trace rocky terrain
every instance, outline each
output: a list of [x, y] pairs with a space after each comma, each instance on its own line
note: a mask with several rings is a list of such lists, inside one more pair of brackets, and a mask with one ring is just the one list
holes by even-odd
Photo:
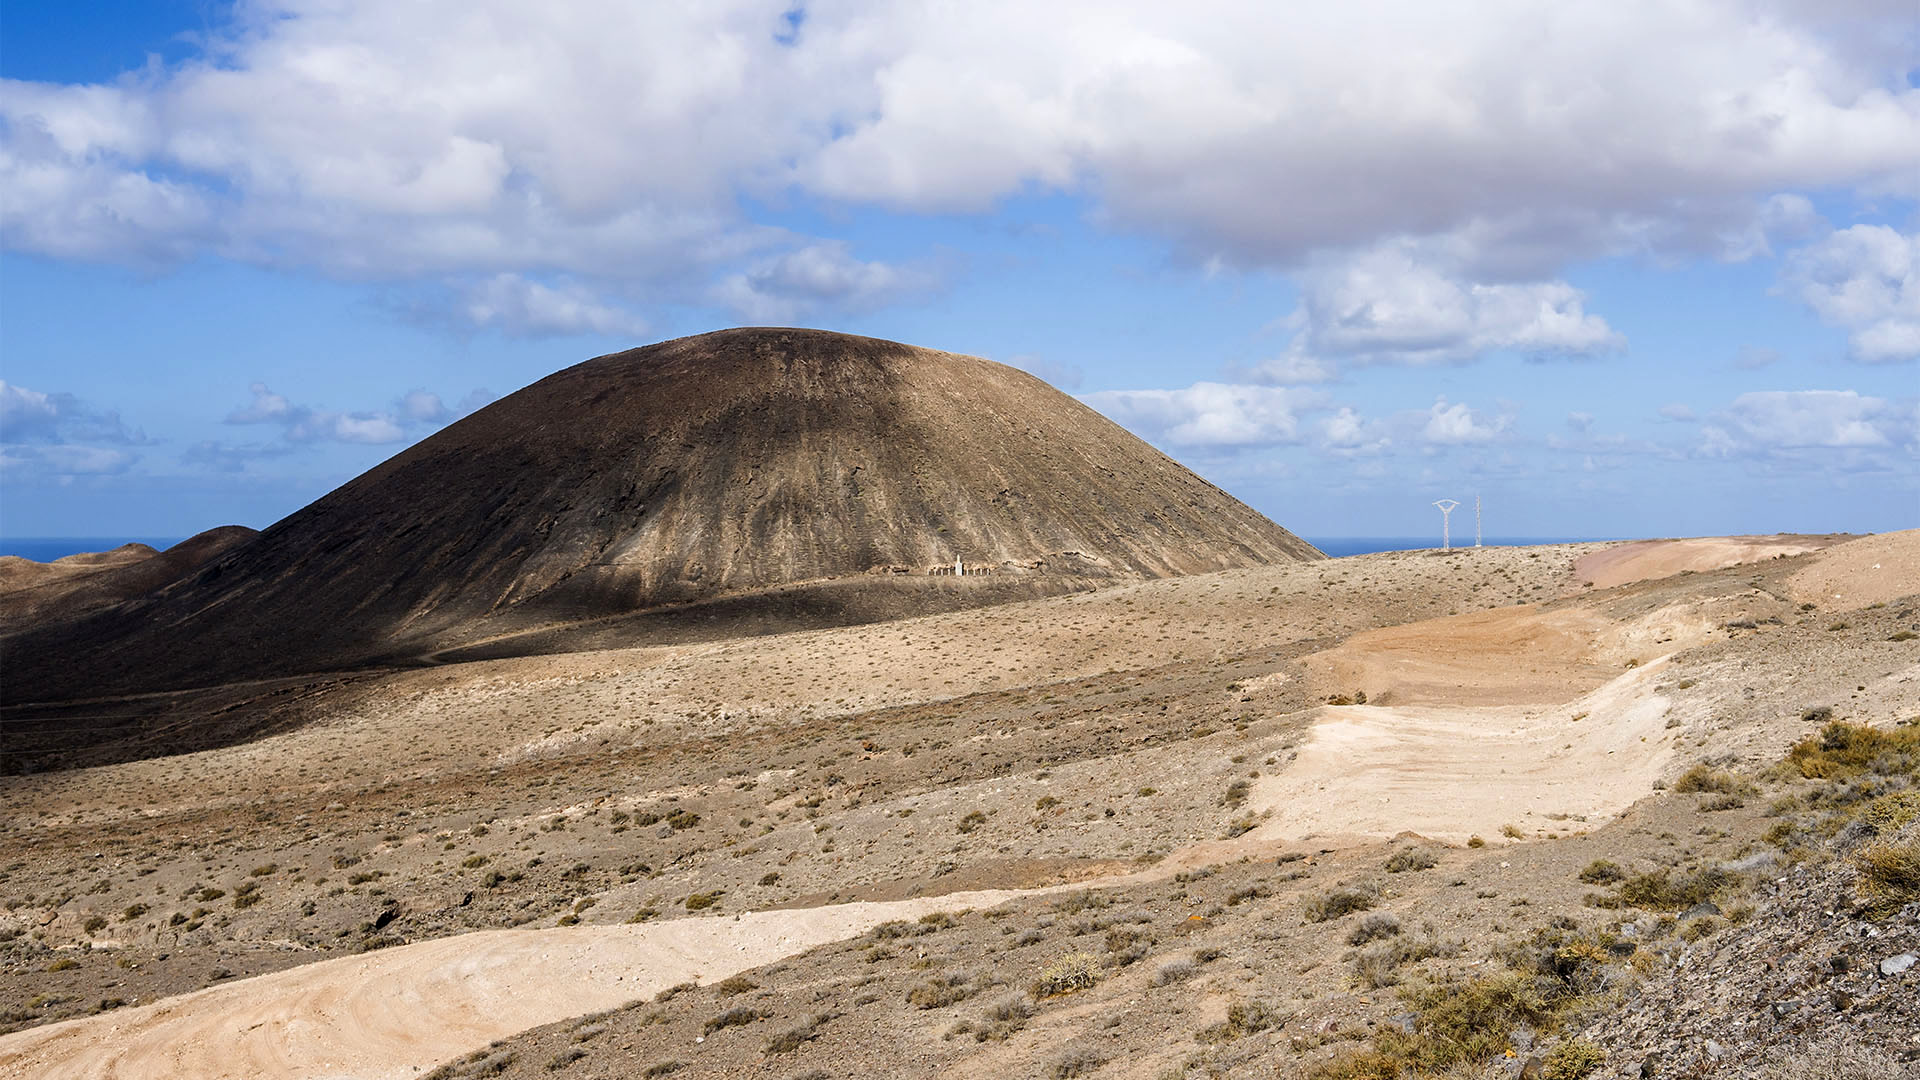
[[270, 735], [214, 749], [12, 777], [1, 786], [0, 1075], [11, 1076], [1265, 1076], [1911, 1076], [1917, 897], [1903, 897], [1920, 714], [1920, 532], [1868, 537], [1753, 538], [1667, 546], [1583, 545], [1388, 554], [1230, 569], [863, 625], [513, 657], [366, 674], [284, 699]]

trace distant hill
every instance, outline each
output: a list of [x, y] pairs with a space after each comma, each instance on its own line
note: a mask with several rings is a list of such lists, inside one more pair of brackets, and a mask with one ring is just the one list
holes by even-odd
[[242, 526], [222, 526], [201, 533], [161, 551], [142, 543], [129, 543], [106, 552], [74, 554], [44, 563], [16, 556], [0, 556], [0, 634], [44, 622], [71, 619], [152, 592], [180, 578], [256, 535], [258, 531]]
[[1075, 400], [1028, 374], [990, 361], [867, 338], [799, 329], [739, 329], [685, 338], [590, 360], [552, 375], [439, 432], [158, 591], [79, 618], [6, 638], [9, 705], [354, 667], [853, 622], [1084, 589], [1106, 582], [1324, 557], [1315, 549]]

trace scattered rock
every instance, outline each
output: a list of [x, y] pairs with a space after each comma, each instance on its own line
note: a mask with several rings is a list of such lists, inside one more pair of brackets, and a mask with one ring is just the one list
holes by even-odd
[[1902, 973], [1913, 967], [1917, 959], [1916, 954], [1910, 952], [1888, 957], [1882, 960], [1879, 965], [1880, 974], [1889, 976]]

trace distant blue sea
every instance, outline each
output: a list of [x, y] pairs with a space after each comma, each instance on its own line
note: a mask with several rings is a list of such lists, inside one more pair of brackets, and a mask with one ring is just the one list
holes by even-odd
[[0, 556], [18, 556], [46, 563], [72, 554], [108, 551], [128, 543], [143, 543], [162, 551], [180, 542], [184, 537], [161, 538], [145, 537], [38, 537], [34, 538], [0, 538]]
[[[107, 551], [130, 542], [145, 543], [161, 551], [180, 542], [182, 537], [48, 537], [44, 538], [0, 538], [0, 555], [13, 555], [46, 562], [76, 553]], [[1389, 551], [1416, 550], [1440, 547], [1439, 537], [1306, 537], [1307, 541], [1328, 555], [1338, 557]], [[1489, 546], [1521, 546], [1581, 542], [1610, 538], [1576, 537], [1486, 537], [1484, 543]], [[1469, 535], [1464, 544], [1456, 537], [1454, 546], [1471, 546], [1472, 541]]]
[[[1390, 551], [1414, 550], [1438, 548], [1442, 545], [1437, 535], [1422, 537], [1303, 537], [1329, 556], [1339, 557]], [[1581, 537], [1484, 537], [1483, 544], [1487, 546], [1528, 546], [1608, 540], [1613, 538]], [[1471, 547], [1473, 540], [1470, 533], [1465, 539], [1455, 536], [1452, 541], [1454, 547]]]

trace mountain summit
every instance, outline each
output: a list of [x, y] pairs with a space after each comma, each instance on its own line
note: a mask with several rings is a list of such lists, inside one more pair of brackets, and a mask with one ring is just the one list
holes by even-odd
[[20, 634], [7, 648], [18, 663], [7, 697], [15, 702], [76, 696], [75, 665], [85, 668], [89, 692], [147, 690], [374, 663], [408, 662], [450, 650], [547, 651], [647, 641], [661, 626], [760, 618], [764, 629], [849, 622], [1082, 589], [1113, 582], [1323, 557], [1315, 549], [1066, 394], [1019, 370], [982, 359], [816, 330], [751, 328], [710, 333], [595, 358], [538, 381], [400, 453], [171, 586], [105, 612]]

